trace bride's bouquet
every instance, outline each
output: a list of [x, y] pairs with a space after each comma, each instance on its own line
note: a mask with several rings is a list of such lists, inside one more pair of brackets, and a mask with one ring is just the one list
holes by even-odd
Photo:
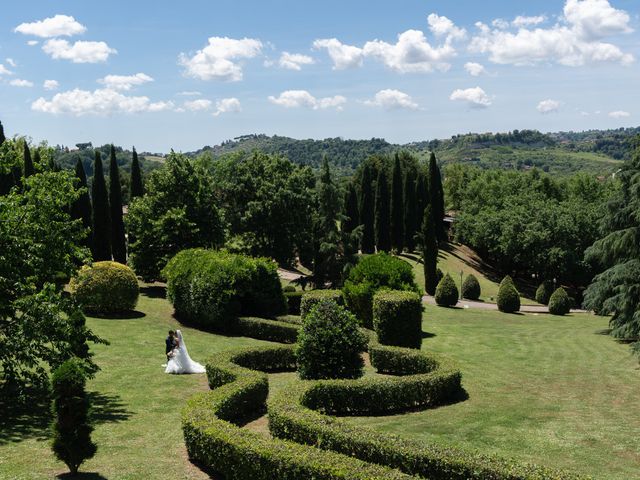
[[173, 358], [176, 356], [178, 348], [173, 348], [168, 354], [168, 358], [172, 359]]

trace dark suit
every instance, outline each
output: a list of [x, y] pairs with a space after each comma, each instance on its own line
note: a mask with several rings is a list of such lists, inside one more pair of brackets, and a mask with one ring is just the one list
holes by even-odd
[[165, 338], [166, 352], [167, 358], [169, 357], [169, 353], [173, 350], [176, 345], [175, 340], [172, 336], [167, 336], [166, 340]]

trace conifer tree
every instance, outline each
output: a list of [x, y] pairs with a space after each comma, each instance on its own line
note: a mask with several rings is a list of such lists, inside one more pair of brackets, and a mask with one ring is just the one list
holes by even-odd
[[422, 237], [423, 243], [422, 248], [425, 283], [425, 289], [428, 295], [435, 295], [436, 289], [439, 281], [437, 271], [438, 248], [436, 232], [435, 221], [433, 214], [433, 209], [431, 205], [427, 205], [424, 211], [424, 218], [422, 224]]
[[407, 169], [404, 178], [403, 186], [404, 194], [404, 242], [406, 249], [410, 252], [415, 251], [415, 236], [417, 232], [417, 225], [418, 221], [417, 214], [418, 208], [416, 194], [416, 189], [415, 172], [411, 169]]
[[392, 174], [391, 187], [391, 225], [392, 247], [400, 254], [404, 248], [404, 209], [403, 186], [403, 174], [399, 157], [396, 153]]
[[104, 177], [102, 161], [99, 150], [95, 150], [94, 172], [91, 197], [93, 209], [93, 241], [92, 252], [94, 261], [111, 260], [111, 240], [110, 215], [107, 190]]
[[361, 248], [362, 252], [367, 254], [374, 253], [375, 249], [374, 205], [371, 168], [367, 163], [365, 165], [362, 176], [360, 207], [360, 223], [363, 227], [361, 243]]
[[109, 198], [111, 225], [111, 247], [114, 260], [119, 263], [126, 264], [126, 244], [125, 233], [122, 210], [122, 199], [120, 179], [120, 175], [114, 146], [110, 146], [110, 171]]
[[415, 192], [416, 200], [416, 232], [422, 232], [422, 227], [424, 216], [424, 210], [430, 203], [430, 197], [428, 187], [428, 180], [421, 168], [418, 172], [416, 180], [416, 194]]
[[130, 201], [134, 198], [144, 196], [144, 189], [142, 177], [139, 163], [138, 156], [136, 149], [133, 147], [131, 170], [130, 195]]
[[1, 120], [0, 122], [0, 146], [4, 143], [6, 139], [3, 126]]
[[346, 233], [350, 233], [354, 231], [359, 224], [359, 214], [357, 192], [353, 182], [349, 182], [345, 195], [344, 206], [344, 219], [341, 230]]
[[387, 177], [385, 168], [383, 167], [379, 170], [376, 186], [375, 209], [375, 238], [378, 251], [390, 252], [391, 248], [391, 231], [390, 216], [391, 212], [390, 207], [389, 183]]
[[34, 165], [32, 160], [30, 150], [27, 142], [24, 140], [23, 149], [23, 175], [25, 179], [31, 176], [35, 173]]
[[76, 188], [84, 190], [80, 197], [74, 201], [71, 207], [71, 217], [74, 219], [81, 219], [83, 226], [88, 232], [85, 245], [90, 246], [92, 245], [92, 211], [90, 198], [87, 183], [86, 175], [81, 158], [79, 157], [76, 162], [75, 173], [77, 179]]
[[446, 242], [447, 239], [443, 224], [444, 214], [444, 194], [441, 175], [436, 159], [435, 155], [432, 151], [429, 162], [429, 177], [428, 186], [431, 199], [431, 204], [433, 207], [433, 212], [436, 228], [438, 242]]

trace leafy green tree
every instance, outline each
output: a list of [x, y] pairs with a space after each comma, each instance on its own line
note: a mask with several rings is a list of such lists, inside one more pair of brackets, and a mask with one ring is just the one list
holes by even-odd
[[0, 144], [0, 195], [5, 195], [9, 193], [13, 187], [19, 184], [22, 173], [22, 149], [20, 144], [14, 140], [6, 140]]
[[130, 188], [130, 201], [134, 198], [140, 197], [144, 195], [144, 188], [140, 166], [136, 149], [133, 146], [132, 157], [131, 169]]
[[224, 232], [215, 192], [213, 177], [205, 167], [181, 154], [172, 153], [167, 158], [162, 168], [153, 172], [146, 183], [147, 193], [142, 197], [135, 198], [130, 204], [127, 219], [127, 228], [132, 241], [129, 247], [129, 260], [137, 274], [148, 280], [160, 279], [160, 271], [175, 254], [182, 250], [195, 247], [220, 247], [224, 240]]
[[364, 167], [362, 175], [361, 185], [360, 210], [360, 224], [363, 225], [363, 230], [361, 244], [361, 249], [363, 253], [368, 254], [374, 253], [375, 249], [375, 227], [374, 223], [375, 213], [371, 168], [367, 162]]
[[640, 356], [640, 279], [640, 137], [635, 139], [636, 147], [631, 160], [626, 162], [617, 176], [621, 183], [621, 188], [607, 206], [607, 213], [603, 220], [603, 232], [610, 232], [596, 241], [585, 253], [586, 259], [602, 272], [595, 276], [585, 293], [584, 300], [585, 307], [604, 315], [611, 315], [610, 324], [612, 336], [632, 343], [634, 352]]
[[396, 153], [395, 157], [391, 181], [391, 215], [390, 224], [392, 248], [401, 253], [404, 248], [404, 206], [403, 183], [403, 173], [399, 157]]
[[96, 150], [95, 155], [92, 191], [93, 221], [93, 245], [92, 250], [93, 256], [93, 260], [98, 261], [111, 260], [111, 227], [110, 210], [106, 185], [104, 177], [102, 161], [100, 152]]
[[91, 439], [91, 433], [93, 429], [89, 423], [88, 416], [90, 402], [85, 390], [86, 376], [82, 362], [77, 359], [70, 359], [65, 362], [54, 371], [52, 376], [53, 410], [55, 417], [52, 426], [53, 434], [52, 449], [57, 458], [66, 464], [72, 475], [76, 475], [81, 464], [95, 455], [97, 448]]
[[436, 159], [435, 154], [432, 152], [430, 156], [429, 165], [429, 181], [428, 179], [429, 190], [437, 234], [437, 238], [439, 242], [446, 242], [447, 236], [443, 224], [443, 220], [445, 215], [444, 204], [444, 194], [441, 175]]
[[114, 260], [119, 263], [126, 264], [126, 243], [122, 207], [123, 206], [120, 179], [120, 174], [116, 157], [115, 148], [111, 145], [110, 159], [109, 188], [109, 199], [111, 226], [111, 247]]
[[75, 172], [76, 182], [75, 186], [79, 193], [78, 197], [71, 205], [70, 215], [72, 219], [78, 219], [82, 221], [82, 226], [86, 229], [87, 235], [83, 243], [85, 245], [90, 247], [92, 244], [92, 208], [87, 185], [87, 181], [84, 167], [79, 157], [76, 165]]
[[23, 144], [23, 178], [27, 178], [35, 174], [35, 170], [30, 151], [29, 146], [26, 139]]
[[389, 183], [387, 177], [385, 168], [380, 168], [376, 184], [375, 209], [375, 230], [376, 246], [378, 251], [390, 252], [391, 248], [390, 209]]
[[422, 239], [423, 243], [422, 248], [425, 282], [425, 289], [428, 295], [435, 295], [438, 282], [437, 268], [438, 252], [438, 247], [434, 215], [432, 206], [428, 205], [424, 211], [424, 218], [422, 224]]
[[417, 224], [419, 219], [418, 212], [418, 204], [416, 194], [416, 178], [412, 170], [406, 170], [404, 178], [404, 197], [405, 201], [404, 210], [404, 244], [409, 252], [413, 252], [415, 249], [415, 236], [418, 228]]

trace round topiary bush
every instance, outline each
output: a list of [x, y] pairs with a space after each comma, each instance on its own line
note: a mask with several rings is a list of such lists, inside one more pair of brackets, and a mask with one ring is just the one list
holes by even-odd
[[549, 312], [554, 315], [564, 315], [569, 313], [571, 306], [571, 301], [564, 288], [560, 287], [554, 291], [549, 300], [548, 304]]
[[363, 373], [364, 362], [361, 354], [366, 348], [367, 338], [359, 331], [356, 317], [334, 301], [323, 299], [315, 304], [304, 320], [297, 340], [296, 354], [299, 376], [303, 379], [317, 379], [360, 378]]
[[472, 300], [479, 300], [481, 293], [481, 288], [479, 283], [477, 279], [473, 274], [469, 274], [464, 281], [462, 286], [461, 297]]
[[543, 281], [539, 286], [536, 291], [535, 296], [535, 300], [539, 303], [544, 305], [548, 304], [553, 291], [552, 283], [548, 281]]
[[343, 294], [340, 290], [324, 289], [319, 289], [317, 290], [313, 290], [303, 293], [300, 305], [300, 314], [303, 320], [315, 305], [320, 302], [325, 300], [329, 300], [333, 301], [339, 305], [344, 305], [344, 299]]
[[520, 296], [510, 276], [506, 276], [500, 284], [497, 297], [497, 304], [499, 311], [507, 313], [513, 313], [519, 311], [520, 307]]
[[343, 288], [346, 303], [350, 311], [354, 313], [363, 326], [372, 329], [373, 323], [372, 303], [374, 294], [382, 288], [397, 290], [411, 291], [420, 294], [420, 290], [416, 283], [411, 265], [400, 259], [385, 253], [364, 256], [351, 270]]
[[423, 308], [420, 296], [413, 292], [389, 290], [381, 290], [374, 295], [373, 302], [373, 320], [374, 328], [380, 344], [420, 349], [422, 341], [422, 314]]
[[70, 290], [72, 295], [87, 313], [104, 314], [117, 314], [134, 310], [137, 304], [139, 293], [139, 285], [135, 274], [132, 269], [125, 265], [111, 261], [101, 261], [82, 267], [70, 283]]
[[458, 302], [459, 294], [457, 287], [451, 276], [447, 273], [438, 284], [436, 289], [435, 298], [436, 304], [440, 306], [451, 307], [455, 306]]

